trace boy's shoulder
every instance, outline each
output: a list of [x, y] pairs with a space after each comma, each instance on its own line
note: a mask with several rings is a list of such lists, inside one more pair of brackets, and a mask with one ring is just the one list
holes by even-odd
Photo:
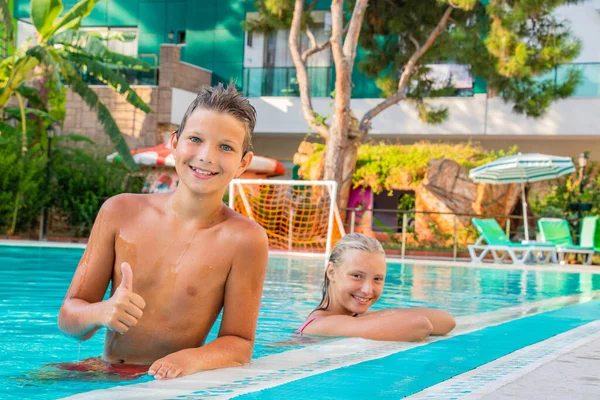
[[235, 234], [237, 240], [244, 242], [260, 243], [263, 244], [268, 245], [268, 238], [266, 233], [262, 226], [255, 221], [231, 209], [228, 208], [228, 229]]
[[122, 193], [106, 200], [102, 206], [102, 211], [110, 215], [125, 215], [130, 216], [148, 209], [159, 209], [161, 201], [164, 203], [167, 193], [161, 194], [142, 194]]

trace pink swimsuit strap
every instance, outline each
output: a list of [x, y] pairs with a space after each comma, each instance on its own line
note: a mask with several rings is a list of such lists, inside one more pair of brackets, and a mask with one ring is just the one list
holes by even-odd
[[302, 334], [304, 330], [309, 324], [318, 319], [322, 317], [320, 316], [313, 316], [309, 318], [308, 318], [295, 333], [298, 334], [302, 335]]

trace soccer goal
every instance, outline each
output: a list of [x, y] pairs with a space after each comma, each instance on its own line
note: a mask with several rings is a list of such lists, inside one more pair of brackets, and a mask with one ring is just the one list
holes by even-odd
[[293, 254], [329, 256], [333, 244], [345, 234], [340, 215], [336, 205], [336, 197], [337, 185], [335, 181], [306, 181], [288, 180], [236, 179], [230, 183], [229, 192], [229, 207], [259, 223], [267, 233], [271, 251], [288, 253]]

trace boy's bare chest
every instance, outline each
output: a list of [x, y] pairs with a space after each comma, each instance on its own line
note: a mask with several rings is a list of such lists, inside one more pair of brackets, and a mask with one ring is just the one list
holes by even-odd
[[116, 257], [115, 270], [125, 261], [131, 264], [134, 277], [134, 291], [139, 293], [151, 292], [155, 295], [161, 293], [168, 296], [174, 293], [184, 293], [186, 298], [213, 294], [222, 291], [231, 265], [231, 258], [227, 249], [227, 243], [223, 243], [219, 236], [209, 232], [196, 232], [190, 235], [172, 232], [168, 235], [163, 232], [122, 232], [115, 242]]

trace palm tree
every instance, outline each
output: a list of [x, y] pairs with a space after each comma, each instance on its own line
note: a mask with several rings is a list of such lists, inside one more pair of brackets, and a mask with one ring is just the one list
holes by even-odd
[[127, 69], [146, 71], [151, 67], [141, 60], [110, 51], [104, 41], [115, 38], [97, 33], [80, 31], [81, 20], [92, 12], [97, 0], [81, 0], [69, 10], [63, 13], [63, 5], [61, 0], [31, 0], [31, 18], [36, 31], [36, 44], [24, 44], [11, 55], [0, 63], [0, 116], [12, 97], [16, 97], [23, 112], [23, 98], [32, 92], [25, 82], [35, 79], [43, 79], [53, 94], [59, 93], [64, 102], [67, 85], [84, 100], [89, 107], [97, 112], [98, 119], [124, 162], [131, 170], [137, 170], [137, 166], [132, 158], [125, 140], [109, 110], [94, 91], [83, 81], [82, 76], [85, 72], [124, 95], [130, 104], [147, 113], [152, 111], [130, 86], [118, 70]]

